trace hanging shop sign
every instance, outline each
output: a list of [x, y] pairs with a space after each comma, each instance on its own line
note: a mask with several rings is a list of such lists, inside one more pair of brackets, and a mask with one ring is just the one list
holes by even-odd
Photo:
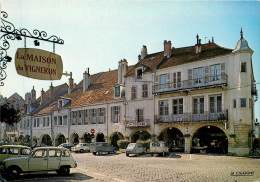
[[35, 79], [44, 80], [60, 80], [62, 76], [63, 70], [63, 66], [61, 56], [52, 52], [51, 52], [44, 50], [33, 48], [18, 48], [16, 52], [15, 58], [15, 62], [16, 70], [18, 74], [23, 76]]

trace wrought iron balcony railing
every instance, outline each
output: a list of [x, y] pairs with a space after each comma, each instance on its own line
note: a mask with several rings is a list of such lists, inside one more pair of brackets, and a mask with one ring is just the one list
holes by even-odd
[[195, 79], [185, 80], [178, 82], [171, 82], [163, 84], [155, 84], [153, 87], [153, 93], [158, 93], [171, 92], [189, 90], [194, 89], [211, 87], [222, 86], [226, 86], [228, 81], [227, 76], [225, 73], [223, 73], [219, 75], [206, 76], [201, 78]]
[[150, 120], [148, 119], [144, 119], [143, 121], [133, 120], [127, 120], [126, 123], [126, 127], [129, 128], [145, 127], [149, 127], [150, 125]]
[[167, 115], [160, 115], [154, 117], [156, 117], [155, 120], [156, 123], [164, 123], [181, 122], [192, 122], [209, 121], [227, 121], [228, 119], [228, 113], [227, 111], [223, 111], [221, 112], [215, 113], [211, 113], [207, 112], [200, 114], [196, 114], [188, 113], [173, 115], [175, 114]]

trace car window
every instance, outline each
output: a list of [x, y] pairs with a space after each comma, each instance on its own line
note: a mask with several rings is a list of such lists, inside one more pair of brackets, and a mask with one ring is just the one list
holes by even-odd
[[59, 150], [52, 149], [50, 150], [49, 151], [49, 157], [60, 157], [61, 155], [61, 151]]
[[45, 150], [36, 150], [33, 155], [34, 158], [42, 158], [47, 156], [47, 151]]
[[23, 148], [22, 147], [20, 154], [23, 155], [29, 155], [31, 151], [29, 150], [31, 149]]
[[65, 149], [62, 153], [62, 157], [69, 157], [70, 156], [70, 152], [66, 150]]
[[0, 148], [0, 154], [6, 154], [6, 148]]
[[12, 154], [18, 155], [19, 151], [19, 149], [17, 148], [10, 148], [9, 153]]

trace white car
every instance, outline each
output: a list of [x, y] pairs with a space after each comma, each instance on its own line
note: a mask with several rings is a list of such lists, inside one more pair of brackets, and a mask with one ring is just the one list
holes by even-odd
[[4, 174], [7, 178], [16, 178], [21, 173], [35, 172], [44, 171], [56, 171], [58, 174], [63, 175], [69, 175], [70, 173], [70, 168], [74, 168], [78, 166], [76, 162], [71, 155], [68, 149], [55, 147], [38, 147], [33, 150], [30, 154], [30, 155], [23, 157], [18, 157], [5, 159], [3, 162]]
[[90, 144], [88, 143], [80, 143], [70, 149], [74, 152], [78, 152], [82, 153], [85, 152], [89, 152], [90, 150]]

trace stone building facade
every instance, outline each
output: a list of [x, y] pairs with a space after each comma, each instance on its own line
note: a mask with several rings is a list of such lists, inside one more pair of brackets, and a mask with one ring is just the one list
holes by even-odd
[[[230, 49], [219, 46], [212, 40], [202, 45], [198, 35], [195, 45], [187, 47], [176, 48], [170, 41], [163, 41], [163, 51], [149, 54], [146, 46], [142, 47], [137, 63], [130, 66], [125, 59], [119, 61], [117, 70], [112, 70], [91, 75], [88, 69], [83, 73], [83, 80], [76, 85], [73, 81], [72, 74], [70, 74], [69, 83], [62, 86], [62, 93], [57, 89], [52, 91], [52, 86], [47, 92], [43, 92], [38, 99], [34, 99], [37, 104], [30, 114], [25, 115], [21, 123], [21, 134], [36, 138], [38, 144], [49, 144], [56, 145], [66, 142], [72, 143], [98, 141], [114, 141], [113, 138], [121, 139], [125, 138], [133, 142], [140, 140], [146, 140], [152, 137], [165, 141], [171, 151], [182, 151], [188, 153], [202, 151], [226, 153], [235, 153], [239, 155], [248, 154], [253, 140], [254, 120], [254, 103], [257, 94], [252, 65], [252, 51], [242, 33], [234, 49]], [[51, 93], [55, 94], [55, 97], [47, 97], [48, 101], [42, 102], [43, 97]]]

